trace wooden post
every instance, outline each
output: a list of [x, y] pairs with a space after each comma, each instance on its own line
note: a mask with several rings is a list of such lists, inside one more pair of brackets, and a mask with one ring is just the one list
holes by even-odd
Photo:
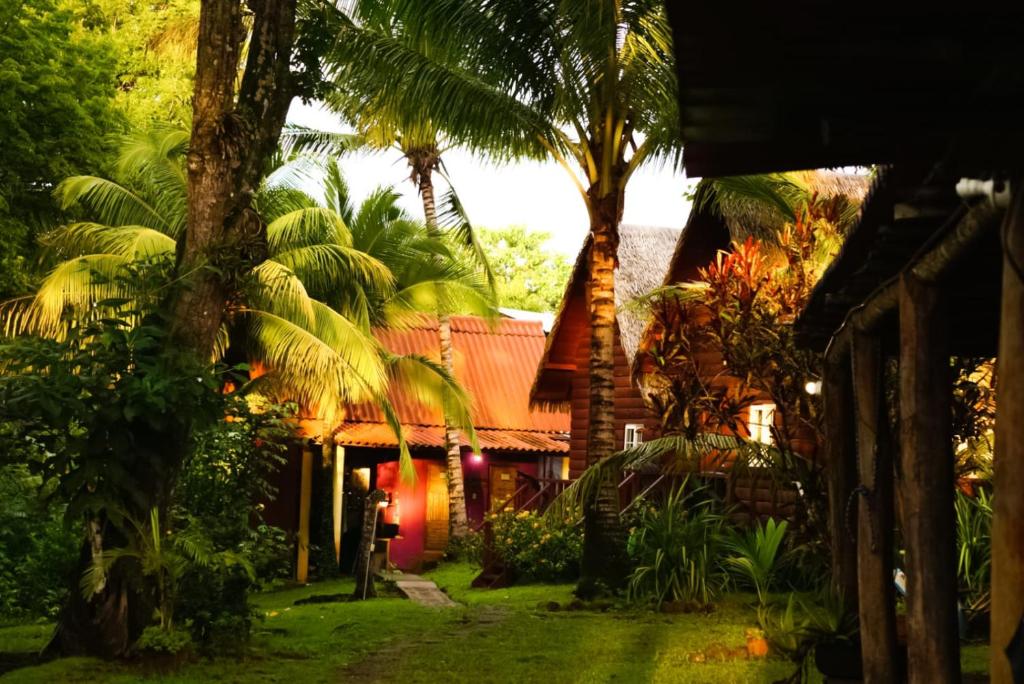
[[296, 570], [296, 580], [301, 583], [305, 583], [308, 578], [308, 569], [310, 526], [310, 516], [312, 481], [312, 474], [313, 454], [311, 448], [305, 444], [302, 449], [301, 476], [300, 487], [298, 544]]
[[1024, 616], [1024, 393], [1024, 285], [1020, 270], [1024, 263], [1024, 182], [1019, 182], [1014, 189], [1013, 203], [1004, 220], [1004, 255], [997, 386], [995, 440], [992, 548], [992, 595], [990, 669], [991, 681], [997, 684], [1008, 684], [1013, 681], [1005, 649]]
[[380, 504], [386, 500], [386, 495], [382, 490], [376, 489], [368, 494], [364, 506], [364, 516], [356, 562], [353, 570], [356, 582], [353, 597], [358, 600], [376, 597], [375, 585], [371, 566], [376, 542], [377, 523], [380, 512]]
[[900, 336], [900, 403], [901, 461], [904, 490], [904, 522], [908, 561], [908, 676], [910, 682], [955, 684], [960, 681], [954, 510], [954, 463], [951, 440], [951, 386], [949, 357], [948, 320], [939, 289], [935, 284], [926, 284], [905, 272], [900, 278], [899, 293]]
[[334, 446], [335, 452], [333, 462], [332, 503], [333, 538], [336, 562], [340, 563], [341, 540], [343, 527], [344, 466], [345, 458], [345, 449], [341, 446]]
[[893, 462], [884, 392], [884, 368], [880, 340], [877, 334], [854, 331], [852, 343], [852, 362], [853, 384], [856, 409], [857, 459], [861, 485], [868, 490], [866, 496], [859, 498], [857, 549], [860, 625], [864, 682], [869, 684], [894, 682], [898, 680], [895, 602], [892, 564], [893, 546]]
[[823, 448], [828, 482], [829, 508], [829, 522], [832, 541], [832, 579], [833, 589], [842, 595], [848, 609], [856, 611], [858, 597], [855, 530], [848, 529], [847, 518], [848, 503], [856, 484], [856, 461], [854, 435], [853, 406], [849, 357], [844, 355], [839, 359], [825, 361], [822, 389], [825, 415], [824, 424], [825, 436]]

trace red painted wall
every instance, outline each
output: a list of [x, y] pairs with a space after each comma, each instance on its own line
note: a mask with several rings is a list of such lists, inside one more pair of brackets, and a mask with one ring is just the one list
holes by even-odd
[[[414, 569], [422, 559], [425, 545], [425, 524], [427, 463], [431, 461], [437, 462], [441, 459], [423, 459], [413, 458], [418, 481], [412, 485], [401, 483], [397, 460], [377, 464], [377, 488], [390, 495], [391, 505], [385, 510], [384, 521], [398, 524], [400, 538], [392, 540], [390, 550], [390, 561], [402, 569]], [[484, 453], [481, 461], [474, 459], [468, 450], [463, 450], [463, 470], [466, 487], [467, 513], [472, 523], [482, 520], [489, 499], [488, 480], [489, 464], [514, 466], [524, 473], [536, 478], [538, 471], [537, 456], [526, 461], [510, 460], [507, 455]]]

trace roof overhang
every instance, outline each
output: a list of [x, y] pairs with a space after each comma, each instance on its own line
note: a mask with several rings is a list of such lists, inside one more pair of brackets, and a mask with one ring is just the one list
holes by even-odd
[[674, 35], [685, 167], [690, 176], [719, 176], [811, 168], [943, 160], [949, 165], [1013, 171], [1024, 166], [1024, 105], [1024, 2], [964, 3], [945, 5], [868, 0], [854, 4], [804, 0], [782, 3], [723, 3], [666, 1]]
[[[509, 451], [559, 455], [568, 453], [569, 447], [567, 437], [564, 433], [497, 429], [477, 429], [476, 434], [480, 449], [491, 451]], [[389, 426], [383, 423], [361, 422], [343, 423], [336, 432], [334, 438], [336, 445], [381, 448], [398, 448], [397, 438]], [[411, 425], [403, 426], [404, 436], [409, 448], [443, 448], [445, 444], [444, 428], [440, 426]], [[471, 446], [463, 434], [460, 439], [463, 447]]]

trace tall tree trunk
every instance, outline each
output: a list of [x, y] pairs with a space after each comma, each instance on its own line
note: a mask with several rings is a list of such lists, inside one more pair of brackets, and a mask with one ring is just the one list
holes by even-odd
[[[459, 431], [447, 411], [444, 413], [447, 480], [449, 498], [449, 541], [464, 538], [469, 532], [465, 495]], [[434, 190], [432, 182], [432, 172], [439, 160], [435, 149], [408, 158], [414, 169], [414, 174], [423, 203], [426, 226], [429, 233], [435, 237], [439, 235]], [[449, 313], [442, 308], [438, 310], [439, 329], [439, 338], [441, 361], [448, 373], [454, 377], [454, 367], [450, 318]]]
[[[601, 196], [597, 185], [590, 191], [591, 239], [588, 290], [590, 333], [588, 430], [587, 435], [587, 460], [589, 466], [615, 453], [614, 428], [614, 401], [615, 327], [614, 270], [617, 264], [618, 229], [623, 207], [623, 194], [616, 192]], [[614, 479], [608, 478], [600, 485], [596, 498], [584, 507], [584, 545], [579, 594], [592, 595], [604, 589], [614, 589], [623, 585], [628, 568], [625, 552], [625, 534], [619, 518], [618, 486]]]
[[[242, 80], [237, 79], [246, 33], [241, 0], [201, 0], [193, 107], [193, 127], [187, 163], [188, 179], [187, 227], [183, 245], [179, 245], [177, 273], [181, 285], [167, 305], [173, 350], [205, 359], [211, 357], [233, 288], [252, 266], [266, 257], [265, 228], [249, 204], [277, 143], [293, 93], [290, 71], [296, 22], [296, 0], [246, 0], [252, 28]], [[48, 650], [56, 653], [113, 657], [126, 655], [152, 615], [152, 593], [139, 580], [137, 567], [123, 561], [114, 565], [103, 590], [85, 602], [76, 581], [92, 561], [94, 550], [87, 545], [83, 550], [70, 595]], [[134, 441], [140, 448], [135, 481], [149, 483], [150, 491], [140, 492], [137, 514], [147, 515], [150, 507], [165, 509], [189, 444], [188, 432], [177, 427], [172, 434], [137, 434]], [[126, 541], [108, 523], [97, 541], [106, 550]]]

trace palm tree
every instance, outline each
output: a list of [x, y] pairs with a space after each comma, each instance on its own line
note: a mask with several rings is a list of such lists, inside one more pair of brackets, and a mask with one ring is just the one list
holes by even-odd
[[[615, 452], [613, 415], [615, 314], [614, 285], [618, 235], [629, 180], [640, 166], [655, 161], [679, 163], [681, 148], [677, 119], [676, 85], [670, 30], [662, 1], [652, 0], [547, 0], [423, 3], [412, 0], [363, 0], [362, 15], [387, 18], [387, 27], [401, 26], [401, 37], [386, 32], [350, 31], [338, 40], [331, 59], [345, 66], [346, 85], [364, 94], [364, 103], [382, 111], [414, 106], [419, 121], [428, 121], [454, 143], [497, 157], [526, 156], [552, 158], [569, 173], [589, 214], [591, 241], [588, 288], [591, 333], [588, 462], [597, 463]], [[582, 589], [623, 583], [626, 567], [615, 483], [607, 477], [593, 504], [587, 507]], [[376, 74], [361, 82], [358, 73]]]
[[[438, 403], [443, 393], [446, 407], [472, 435], [466, 396], [442, 366], [418, 355], [397, 356], [384, 350], [372, 335], [371, 325], [399, 320], [417, 300], [409, 295], [422, 285], [410, 279], [418, 261], [433, 261], [439, 252], [429, 240], [415, 238], [416, 227], [403, 216], [395, 216], [388, 226], [373, 225], [373, 220], [390, 215], [380, 192], [359, 209], [361, 240], [372, 232], [405, 235], [388, 251], [378, 245], [377, 256], [358, 248], [339, 208], [346, 206], [339, 189], [344, 187], [335, 167], [333, 180], [326, 184], [326, 206], [295, 187], [293, 170], [286, 166], [270, 176], [253, 203], [266, 222], [269, 257], [250, 271], [235, 293], [215, 354], [222, 355], [233, 345], [269, 370], [260, 380], [263, 391], [293, 399], [331, 426], [346, 403], [376, 402], [398, 437], [403, 476], [415, 477], [398, 418], [386, 394], [391, 382], [411, 383], [420, 398]], [[104, 299], [133, 297], [131, 279], [116, 277], [126, 269], [145, 260], [172, 263], [185, 223], [186, 184], [183, 163], [189, 135], [178, 130], [163, 130], [126, 139], [115, 167], [115, 180], [89, 176], [70, 177], [55, 190], [64, 210], [77, 210], [90, 218], [58, 227], [43, 238], [56, 263], [34, 294], [3, 304], [5, 332], [60, 337], [68, 324], [67, 311], [87, 316]], [[457, 271], [436, 268], [427, 273], [440, 281]], [[399, 286], [395, 272], [403, 272], [407, 280]], [[456, 280], [452, 288], [472, 289]]]
[[[421, 199], [428, 235], [438, 240], [450, 239], [462, 244], [477, 262], [485, 275], [493, 298], [494, 280], [482, 248], [444, 169], [442, 155], [447, 143], [443, 130], [423, 116], [417, 102], [382, 100], [377, 95], [389, 87], [388, 75], [373, 64], [342, 59], [332, 63], [332, 76], [340, 87], [328, 96], [327, 103], [357, 129], [355, 140], [364, 147], [375, 150], [397, 150], [409, 165], [410, 177]], [[366, 43], [391, 41], [411, 48], [419, 41], [379, 5], [364, 3], [356, 8], [357, 21], [340, 11], [336, 15], [339, 45], [355, 33]], [[446, 411], [444, 418], [446, 462], [449, 503], [449, 539], [464, 538], [469, 533], [458, 424]], [[454, 374], [450, 318], [453, 308], [441, 307], [436, 310], [439, 321], [439, 345], [442, 364], [450, 374]], [[434, 183], [434, 172], [442, 174], [451, 189], [442, 199], [442, 208], [439, 212]], [[352, 145], [353, 139], [345, 138], [342, 145]], [[321, 135], [317, 141], [322, 143], [326, 140]]]

